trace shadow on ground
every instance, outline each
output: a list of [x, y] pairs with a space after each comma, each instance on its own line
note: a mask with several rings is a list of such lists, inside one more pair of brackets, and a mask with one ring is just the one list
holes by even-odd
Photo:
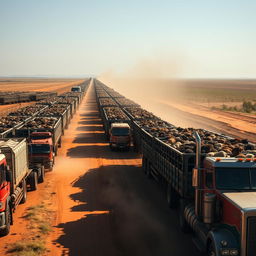
[[68, 248], [70, 256], [84, 255], [93, 256], [103, 255], [138, 256], [144, 255], [155, 256], [170, 256], [168, 255], [181, 256], [188, 255], [193, 256], [197, 255], [191, 240], [191, 236], [182, 234], [178, 225], [178, 217], [176, 212], [169, 210], [162, 190], [159, 185], [145, 177], [140, 167], [122, 165], [115, 165], [111, 166], [103, 166], [99, 168], [89, 170], [72, 185], [82, 191], [71, 195], [71, 198], [78, 204], [72, 208], [72, 212], [84, 212], [84, 216], [80, 219], [58, 225], [64, 232], [55, 242], [65, 248]]
[[105, 134], [101, 128], [101, 133], [82, 133], [77, 135], [73, 142], [74, 143], [78, 143], [82, 144], [89, 143], [108, 143], [108, 142], [106, 138]]
[[134, 152], [132, 148], [131, 148], [129, 152], [125, 151], [111, 151], [109, 147], [109, 145], [106, 141], [103, 143], [99, 141], [98, 140], [99, 145], [87, 145], [79, 146], [68, 149], [67, 156], [73, 158], [96, 158], [94, 157], [109, 159], [140, 159], [141, 157], [138, 153]]
[[100, 125], [98, 126], [80, 126], [75, 129], [78, 131], [103, 131], [103, 127]]

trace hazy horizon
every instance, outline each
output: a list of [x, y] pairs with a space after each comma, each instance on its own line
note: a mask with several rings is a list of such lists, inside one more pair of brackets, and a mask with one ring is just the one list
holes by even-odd
[[255, 78], [256, 54], [256, 36], [254, 32], [256, 25], [256, 18], [254, 14], [256, 7], [256, 2], [251, 0], [204, 1], [200, 0], [192, 1], [164, 0], [160, 2], [155, 0], [149, 1], [144, 0], [136, 1], [132, 0], [128, 2], [111, 0], [107, 1], [83, 1], [51, 0], [39, 1], [26, 0], [0, 1], [1, 14], [0, 19], [0, 76], [31, 77], [80, 77], [91, 76], [98, 77], [110, 72], [116, 76], [136, 73], [137, 69], [153, 72], [159, 77], [176, 78], [203, 78], [234, 79]]

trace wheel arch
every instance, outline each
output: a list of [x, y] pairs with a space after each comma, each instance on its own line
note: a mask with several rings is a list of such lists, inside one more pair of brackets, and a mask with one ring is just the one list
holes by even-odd
[[[210, 231], [208, 234], [206, 244], [206, 252], [211, 242], [213, 243], [217, 254], [216, 256], [221, 256], [220, 251], [220, 249], [230, 248], [234, 249], [238, 249], [240, 252], [240, 247], [237, 235], [234, 231], [230, 230], [227, 228], [218, 228], [220, 229], [215, 229]], [[227, 242], [227, 246], [223, 246], [222, 243], [222, 241], [226, 241]]]

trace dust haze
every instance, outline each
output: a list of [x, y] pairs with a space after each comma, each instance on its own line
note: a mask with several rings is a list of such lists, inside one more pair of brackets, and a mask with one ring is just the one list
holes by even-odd
[[144, 59], [140, 61], [128, 70], [118, 73], [111, 71], [105, 73], [99, 76], [98, 79], [110, 87], [118, 91], [126, 97], [131, 99], [138, 103], [147, 110], [177, 126], [191, 126], [194, 124], [183, 119], [181, 119], [180, 115], [172, 108], [160, 101], [177, 102], [184, 101], [186, 92], [184, 81], [178, 78], [182, 72], [182, 66], [180, 62], [171, 58], [156, 58], [152, 59]]

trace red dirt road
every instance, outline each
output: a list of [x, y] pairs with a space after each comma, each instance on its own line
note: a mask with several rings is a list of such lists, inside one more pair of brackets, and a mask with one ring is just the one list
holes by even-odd
[[111, 152], [106, 141], [96, 105], [94, 92], [91, 87], [87, 96], [82, 103], [68, 130], [63, 138], [63, 145], [59, 152], [54, 170], [49, 177], [56, 195], [55, 202], [57, 213], [54, 231], [48, 245], [51, 249], [51, 255], [66, 255], [79, 256], [88, 255], [92, 256], [101, 255], [176, 255], [196, 255], [196, 251], [192, 243], [191, 236], [182, 234], [179, 229], [177, 213], [169, 210], [162, 189], [154, 182], [146, 179], [142, 171], [140, 156], [133, 152]]

